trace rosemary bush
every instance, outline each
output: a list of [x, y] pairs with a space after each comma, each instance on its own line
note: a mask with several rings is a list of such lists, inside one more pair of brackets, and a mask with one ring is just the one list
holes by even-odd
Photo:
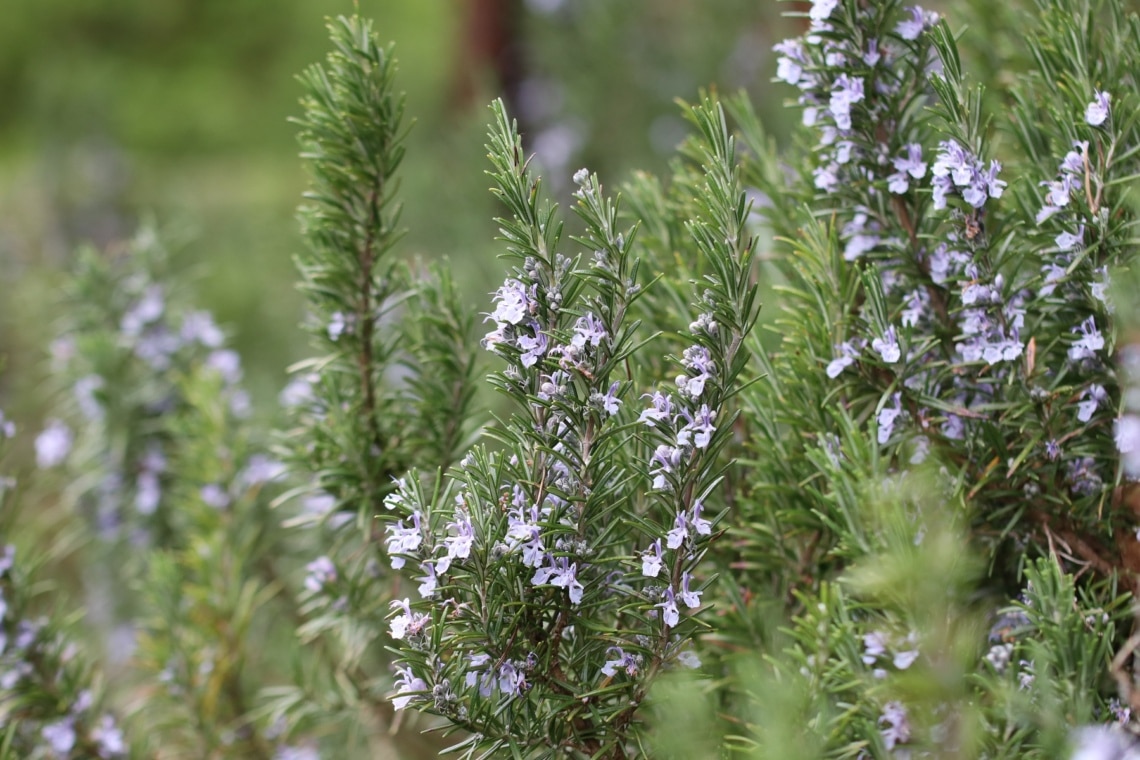
[[[306, 246], [296, 257], [315, 356], [295, 366], [273, 421], [251, 415], [238, 358], [211, 317], [186, 301], [156, 232], [146, 229], [121, 252], [80, 255], [54, 350], [57, 407], [34, 441], [36, 471], [9, 457], [0, 516], [0, 757], [391, 757], [443, 752], [462, 757], [1136, 757], [1135, 595], [1140, 566], [1140, 301], [1135, 263], [1140, 137], [1136, 8], [1110, 0], [1034, 0], [1002, 11], [1024, 34], [962, 25], [982, 8], [952, 6], [946, 16], [889, 0], [812, 0], [801, 36], [777, 44], [777, 76], [803, 120], [789, 147], [777, 150], [745, 97], [704, 93], [680, 108], [692, 127], [665, 179], [637, 173], [614, 192], [587, 168], [573, 174], [569, 216], [549, 197], [502, 102], [491, 104], [487, 173], [500, 207], [503, 283], [483, 306], [467, 306], [447, 267], [401, 259], [398, 180], [404, 129], [393, 54], [358, 17], [331, 22], [332, 53], [304, 73], [300, 141], [312, 182], [300, 215]], [[83, 601], [48, 579], [81, 570]], [[50, 523], [33, 515], [54, 491], [62, 497]], [[24, 437], [0, 417], [0, 440]]]

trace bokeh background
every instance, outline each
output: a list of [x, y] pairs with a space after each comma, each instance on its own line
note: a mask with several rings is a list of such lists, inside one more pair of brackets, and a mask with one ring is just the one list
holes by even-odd
[[260, 408], [272, 404], [290, 363], [307, 354], [291, 258], [300, 243], [294, 212], [306, 182], [288, 117], [298, 112], [295, 74], [327, 52], [325, 17], [356, 11], [373, 19], [381, 36], [395, 42], [412, 127], [402, 179], [406, 236], [402, 250], [407, 257], [449, 257], [473, 309], [483, 311], [502, 272], [495, 259], [495, 207], [484, 175], [486, 103], [502, 94], [518, 117], [550, 191], [565, 194], [574, 169], [589, 165], [613, 188], [634, 168], [660, 172], [686, 129], [674, 99], [695, 99], [700, 88], [748, 89], [774, 135], [786, 134], [788, 123], [780, 101], [788, 94], [769, 85], [775, 68], [771, 45], [796, 31], [780, 14], [796, 4], [742, 0], [259, 0], [9, 0], [0, 23], [0, 304], [0, 407], [27, 418], [44, 413], [38, 396], [54, 321], [63, 309], [59, 288], [77, 247], [86, 243], [112, 249], [149, 218], [175, 243], [177, 258], [200, 303], [228, 327], [246, 363], [246, 380]]

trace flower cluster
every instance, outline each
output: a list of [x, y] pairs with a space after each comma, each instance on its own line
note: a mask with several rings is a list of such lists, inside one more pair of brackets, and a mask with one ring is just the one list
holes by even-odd
[[[95, 695], [86, 687], [72, 694], [76, 683], [84, 684], [85, 668], [75, 648], [48, 619], [25, 617], [24, 578], [18, 574], [15, 546], [8, 544], [0, 552], [0, 703], [17, 705], [14, 713], [7, 712], [15, 731], [8, 734], [8, 747], [30, 757], [45, 751], [52, 757], [72, 757], [73, 749], [84, 747], [96, 757], [106, 760], [127, 757], [128, 747], [112, 713], [97, 711]], [[26, 695], [51, 694], [51, 700], [26, 700]]]

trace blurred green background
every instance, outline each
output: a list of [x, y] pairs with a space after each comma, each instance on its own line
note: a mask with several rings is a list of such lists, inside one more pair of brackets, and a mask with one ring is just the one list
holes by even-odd
[[403, 171], [405, 256], [450, 257], [474, 309], [484, 311], [502, 271], [495, 261], [495, 207], [486, 189], [484, 135], [488, 101], [502, 93], [508, 99], [552, 193], [565, 193], [573, 170], [588, 165], [612, 188], [634, 167], [660, 172], [685, 129], [674, 99], [694, 99], [700, 87], [748, 88], [772, 131], [783, 133], [782, 91], [771, 96], [772, 44], [796, 31], [779, 14], [795, 4], [731, 0], [153, 0], [16, 0], [6, 3], [0, 28], [0, 277], [7, 286], [0, 298], [0, 408], [22, 407], [43, 375], [53, 319], [63, 308], [57, 290], [77, 245], [84, 242], [112, 248], [149, 217], [174, 240], [200, 302], [230, 328], [247, 365], [247, 383], [263, 408], [285, 381], [285, 366], [307, 353], [291, 257], [301, 243], [293, 215], [306, 181], [288, 117], [298, 112], [296, 73], [326, 55], [325, 17], [358, 11], [373, 19], [381, 37], [395, 41], [408, 114], [414, 121]]

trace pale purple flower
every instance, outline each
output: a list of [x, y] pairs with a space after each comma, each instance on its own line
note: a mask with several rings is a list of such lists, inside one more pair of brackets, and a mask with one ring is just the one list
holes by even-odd
[[286, 475], [287, 469], [284, 464], [263, 454], [255, 454], [249, 457], [246, 465], [238, 475], [238, 479], [246, 488], [253, 488], [269, 482], [276, 481]]
[[929, 28], [938, 22], [939, 16], [936, 12], [926, 11], [917, 5], [904, 9], [909, 13], [910, 17], [897, 24], [895, 28], [896, 33], [904, 40], [912, 41], [918, 38], [925, 29]]
[[1125, 473], [1131, 478], [1140, 478], [1140, 415], [1132, 414], [1127, 414], [1114, 422], [1114, 438], [1117, 449], [1122, 456], [1122, 462]]
[[78, 379], [73, 387], [73, 394], [79, 408], [84, 417], [89, 420], [99, 420], [103, 418], [104, 413], [102, 404], [96, 395], [104, 386], [104, 379], [97, 375], [88, 375]]
[[621, 399], [616, 395], [620, 385], [620, 381], [616, 381], [611, 384], [606, 394], [601, 397], [602, 408], [608, 415], [613, 416], [619, 412], [619, 408], [622, 403]]
[[829, 18], [831, 14], [839, 4], [839, 0], [812, 0], [812, 7], [809, 12], [810, 18], [814, 21], [823, 21]]
[[879, 725], [883, 727], [880, 732], [887, 750], [893, 750], [897, 744], [904, 744], [909, 741], [911, 733], [907, 712], [900, 702], [893, 701], [886, 704], [879, 719]]
[[336, 581], [337, 577], [336, 567], [330, 558], [326, 556], [322, 556], [306, 565], [307, 576], [304, 581], [305, 588], [314, 593], [321, 591], [325, 586]]
[[670, 549], [678, 549], [689, 536], [689, 524], [685, 512], [678, 511], [675, 517], [674, 527], [667, 533], [666, 540], [666, 546]]
[[891, 364], [899, 361], [901, 357], [901, 350], [897, 338], [896, 332], [894, 327], [890, 326], [884, 335], [873, 340], [871, 345], [873, 350], [877, 352], [885, 363]]
[[588, 345], [596, 347], [607, 337], [607, 333], [601, 320], [591, 312], [578, 319], [574, 328], [574, 334], [571, 339], [571, 345], [581, 349]]
[[1062, 449], [1059, 443], [1056, 439], [1048, 439], [1044, 445], [1044, 450], [1046, 458], [1050, 461], [1056, 461], [1060, 459], [1062, 455]]
[[803, 75], [803, 65], [806, 60], [802, 39], [787, 39], [773, 47], [774, 51], [781, 54], [777, 60], [777, 79], [792, 85], [797, 85]]
[[864, 644], [864, 653], [861, 660], [868, 666], [874, 664], [878, 657], [886, 653], [887, 637], [885, 633], [877, 631], [872, 631], [871, 633], [865, 634], [863, 638]]
[[512, 661], [506, 661], [499, 667], [498, 680], [498, 685], [500, 690], [509, 697], [520, 696], [528, 687], [525, 671], [520, 668]]
[[317, 379], [317, 375], [312, 374], [298, 376], [292, 379], [288, 383], [281, 391], [278, 397], [279, 404], [287, 408], [293, 408], [310, 402], [313, 398], [312, 386]]
[[1099, 404], [1107, 400], [1108, 395], [1103, 386], [1096, 384], [1091, 384], [1082, 394], [1082, 399], [1078, 405], [1078, 420], [1083, 423], [1087, 423], [1095, 412]]
[[916, 645], [917, 639], [916, 634], [912, 632], [907, 636], [906, 641], [908, 644], [912, 645], [913, 649], [898, 651], [894, 653], [892, 661], [894, 666], [900, 670], [907, 670], [917, 659], [919, 655], [919, 651]]
[[1063, 251], [1070, 251], [1082, 246], [1083, 242], [1085, 228], [1082, 223], [1076, 233], [1071, 233], [1067, 231], [1061, 233], [1056, 236], [1055, 242], [1059, 249]]
[[495, 684], [493, 675], [483, 667], [490, 663], [491, 657], [484, 653], [468, 655], [468, 667], [465, 677], [465, 683], [470, 688], [478, 685], [480, 696], [489, 697], [493, 692]]
[[394, 683], [397, 688], [396, 696], [391, 699], [395, 710], [404, 709], [416, 697], [418, 692], [425, 692], [429, 689], [427, 683], [422, 679], [415, 676], [409, 667], [401, 666], [396, 666], [397, 676]]
[[547, 336], [538, 329], [537, 323], [534, 323], [534, 337], [523, 333], [518, 335], [518, 347], [521, 353], [520, 360], [523, 367], [533, 367], [542, 356], [546, 354], [549, 342]]
[[126, 754], [127, 748], [122, 732], [116, 725], [114, 718], [110, 715], [105, 714], [95, 726], [90, 730], [90, 738], [95, 743], [100, 757], [105, 758], [117, 757]]
[[903, 410], [901, 404], [901, 393], [895, 393], [892, 398], [893, 406], [885, 406], [878, 412], [877, 419], [878, 430], [877, 437], [878, 443], [882, 445], [887, 443], [892, 434], [894, 425], [899, 416], [903, 415]]
[[706, 382], [714, 376], [716, 372], [715, 364], [707, 348], [700, 346], [691, 346], [684, 351], [681, 364], [691, 371], [697, 372], [695, 376], [682, 375], [677, 378], [676, 383], [680, 391], [685, 395], [695, 400], [702, 395]]
[[826, 373], [829, 378], [834, 379], [840, 375], [844, 370], [855, 363], [865, 341], [857, 338], [852, 340], [846, 341], [836, 346], [836, 351], [838, 356], [829, 363], [826, 369]]
[[914, 142], [905, 146], [905, 154], [891, 160], [897, 172], [888, 178], [890, 192], [898, 194], [905, 193], [909, 188], [909, 178], [920, 179], [926, 175], [927, 164], [922, 159], [922, 146]]
[[493, 296], [493, 302], [498, 302], [495, 311], [489, 315], [495, 322], [505, 324], [518, 325], [529, 315], [534, 304], [530, 293], [524, 284], [516, 279], [508, 278]]
[[675, 627], [679, 621], [679, 611], [676, 602], [673, 588], [670, 585], [662, 594], [663, 601], [654, 606], [662, 609], [663, 621], [667, 627]]
[[836, 126], [842, 130], [851, 130], [851, 105], [864, 100], [864, 80], [860, 77], [853, 77], [846, 74], [840, 74], [835, 81], [829, 102], [829, 110], [835, 120]]
[[48, 743], [56, 755], [68, 757], [76, 742], [76, 734], [73, 723], [74, 719], [69, 716], [58, 721], [45, 725], [41, 731], [41, 735]]
[[1064, 267], [1054, 264], [1048, 264], [1043, 267], [1042, 271], [1044, 284], [1038, 291], [1038, 297], [1045, 297], [1053, 294], [1057, 284], [1063, 280], [1067, 275], [1067, 271]]
[[866, 42], [866, 50], [863, 55], [863, 63], [869, 66], [874, 66], [882, 60], [882, 51], [879, 47], [879, 41], [872, 38]]
[[691, 416], [686, 410], [682, 410], [682, 415], [688, 420], [686, 425], [679, 431], [677, 436], [678, 444], [682, 446], [691, 444], [698, 449], [706, 449], [715, 430], [713, 422], [716, 416], [716, 411], [709, 408], [707, 404], [703, 405]]
[[218, 348], [224, 341], [224, 335], [215, 323], [211, 314], [207, 311], [192, 311], [183, 316], [180, 333], [182, 340], [188, 343], [196, 342], [208, 348]]
[[1079, 326], [1073, 329], [1074, 333], [1079, 333], [1080, 336], [1068, 350], [1068, 357], [1073, 361], [1079, 361], [1083, 359], [1094, 359], [1097, 352], [1104, 348], [1105, 342], [1103, 337], [1096, 326], [1094, 317], [1090, 316]]
[[657, 446], [650, 462], [651, 469], [649, 474], [653, 476], [653, 490], [664, 490], [669, 488], [670, 484], [667, 476], [675, 471], [679, 465], [683, 454], [683, 449], [662, 444]]
[[418, 592], [422, 599], [430, 599], [435, 595], [438, 584], [438, 579], [435, 566], [432, 561], [426, 561], [419, 564], [425, 574], [416, 579], [420, 581], [418, 588]]
[[135, 337], [140, 336], [146, 326], [155, 322], [161, 317], [165, 309], [164, 291], [162, 285], [150, 285], [139, 301], [123, 315], [120, 325], [121, 332], [128, 337]]
[[825, 165], [822, 165], [813, 170], [814, 186], [818, 189], [826, 193], [834, 192], [839, 186], [840, 182], [838, 174], [839, 170], [839, 164], [835, 162], [831, 162]]
[[710, 521], [701, 516], [704, 508], [703, 500], [697, 499], [691, 509], [692, 515], [688, 522], [697, 535], [711, 535], [712, 526]]
[[231, 502], [231, 498], [226, 489], [217, 483], [211, 483], [201, 487], [199, 494], [203, 503], [210, 507], [218, 510], [225, 509]]
[[1137, 756], [1134, 740], [1129, 733], [1116, 727], [1100, 725], [1079, 727], [1071, 732], [1070, 737], [1072, 752], [1068, 756], [1069, 760], [1134, 760]]
[[652, 397], [648, 394], [643, 395], [643, 398], [650, 396], [652, 407], [643, 411], [639, 418], [639, 422], [645, 423], [648, 427], [655, 427], [657, 422], [668, 421], [672, 415], [673, 408], [671, 396], [665, 395], [659, 391], [652, 394]]
[[685, 572], [682, 575], [682, 589], [679, 595], [681, 600], [685, 603], [688, 608], [695, 609], [701, 605], [700, 597], [703, 592], [699, 590], [691, 590], [690, 586], [692, 579], [691, 573]]
[[942, 243], [929, 255], [929, 263], [931, 278], [936, 284], [944, 284], [949, 280], [961, 274], [966, 266], [970, 263], [970, 256], [966, 253], [950, 249], [946, 244]]
[[581, 602], [584, 586], [577, 580], [577, 563], [570, 563], [566, 557], [559, 557], [556, 562], [556, 568], [552, 573], [549, 580], [550, 585], [566, 589], [571, 603], [576, 605]]
[[336, 311], [330, 316], [330, 320], [326, 331], [329, 339], [336, 342], [346, 330], [349, 325], [350, 316], [348, 317], [340, 311]]
[[0, 410], [0, 439], [15, 437], [16, 431], [16, 427], [14, 422], [6, 418], [2, 410]]
[[469, 558], [475, 537], [474, 528], [468, 516], [465, 512], [457, 510], [455, 521], [447, 524], [448, 530], [454, 531], [454, 535], [448, 535], [443, 542], [446, 549], [446, 555], [437, 560], [437, 570], [442, 573], [448, 570], [453, 560]]
[[415, 553], [423, 540], [421, 523], [422, 515], [418, 509], [412, 515], [413, 527], [405, 527], [403, 520], [386, 526], [385, 530], [388, 535], [385, 540], [393, 569], [401, 569], [405, 564], [405, 557], [399, 555]]
[[609, 677], [614, 677], [619, 669], [624, 671], [630, 676], [636, 676], [639, 669], [639, 663], [637, 659], [634, 655], [628, 654], [620, 647], [614, 646], [608, 648], [607, 654], [612, 653], [616, 654], [615, 658], [606, 661], [601, 670], [602, 674]]
[[1085, 113], [1085, 122], [1092, 126], [1100, 126], [1108, 119], [1110, 112], [1110, 101], [1111, 97], [1109, 93], [1102, 91], [1096, 91], [1094, 95], [1093, 101], [1088, 104]]
[[238, 383], [242, 376], [241, 360], [237, 352], [227, 349], [211, 351], [206, 360], [206, 366], [210, 369], [217, 371], [228, 386]]
[[402, 600], [391, 600], [390, 608], [402, 610], [402, 613], [392, 618], [390, 622], [390, 635], [395, 639], [403, 639], [409, 635], [415, 636], [422, 632], [429, 620], [427, 615], [413, 611], [410, 606], [410, 600], [406, 598]]
[[64, 423], [57, 419], [52, 419], [38, 436], [35, 441], [36, 460], [38, 468], [45, 469], [52, 468], [64, 462], [71, 450], [74, 438], [71, 429]]
[[663, 566], [663, 552], [660, 539], [656, 539], [645, 552], [641, 555], [642, 561], [642, 575], [646, 577], [657, 577]]
[[136, 480], [135, 489], [135, 507], [137, 512], [142, 515], [147, 516], [154, 514], [161, 502], [162, 492], [160, 474], [161, 470], [150, 469], [144, 466]]

